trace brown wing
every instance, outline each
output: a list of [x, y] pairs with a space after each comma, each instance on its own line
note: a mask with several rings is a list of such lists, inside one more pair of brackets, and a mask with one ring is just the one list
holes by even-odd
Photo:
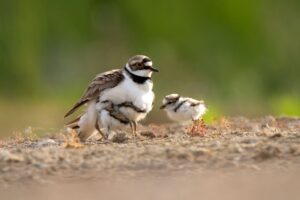
[[99, 74], [94, 78], [88, 87], [79, 101], [73, 106], [71, 110], [66, 113], [65, 118], [70, 115], [74, 112], [80, 107], [86, 103], [97, 98], [103, 90], [107, 89], [108, 88], [112, 88], [119, 84], [124, 78], [122, 74], [122, 70], [118, 69], [119, 70], [114, 70], [107, 72]]
[[190, 101], [190, 105], [193, 107], [200, 105], [200, 104], [204, 104], [204, 101], [202, 100], [198, 101], [198, 100], [191, 99]]

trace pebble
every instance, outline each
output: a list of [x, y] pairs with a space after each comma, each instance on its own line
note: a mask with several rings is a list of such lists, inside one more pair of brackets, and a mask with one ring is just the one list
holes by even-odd
[[48, 146], [57, 145], [58, 144], [55, 140], [47, 138], [48, 139], [44, 139], [37, 142], [36, 146], [39, 147], [44, 147]]

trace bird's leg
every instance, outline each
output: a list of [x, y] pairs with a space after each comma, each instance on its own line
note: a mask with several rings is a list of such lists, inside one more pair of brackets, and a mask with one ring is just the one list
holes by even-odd
[[137, 122], [135, 121], [131, 122], [133, 123], [133, 134], [135, 138], [137, 135]]
[[192, 120], [193, 122], [192, 128], [193, 127], [199, 125], [202, 121], [201, 117], [197, 118], [196, 118]]
[[95, 126], [96, 129], [102, 137], [102, 139], [107, 140], [107, 136], [104, 132], [100, 130], [98, 122], [96, 122], [96, 128]]
[[112, 140], [115, 135], [115, 132], [111, 130], [111, 128], [109, 125], [107, 128], [107, 138], [110, 142]]
[[83, 133], [85, 132], [79, 131], [78, 133], [78, 137], [80, 141], [81, 142], [85, 142], [87, 138], [88, 138], [86, 134]]
[[200, 118], [196, 118], [196, 119], [193, 118], [192, 120], [192, 124], [187, 124], [186, 127], [188, 133], [189, 133], [193, 132], [195, 128], [196, 128], [198, 123], [200, 120]]
[[129, 122], [131, 133], [133, 136], [134, 134], [134, 125], [132, 121]]
[[104, 133], [104, 132], [100, 130], [100, 126], [99, 125], [100, 121], [99, 120], [100, 116], [98, 115], [96, 119], [95, 127], [96, 129], [102, 137], [101, 139], [107, 140], [107, 134]]

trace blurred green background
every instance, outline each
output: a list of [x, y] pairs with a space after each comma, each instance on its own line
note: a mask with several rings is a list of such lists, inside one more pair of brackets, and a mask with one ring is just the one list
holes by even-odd
[[0, 135], [9, 135], [14, 131], [21, 130], [28, 126], [52, 128], [62, 127], [64, 114], [81, 95], [88, 83], [97, 73], [123, 66], [128, 58], [136, 54], [147, 54], [161, 70], [154, 78], [156, 98], [155, 107], [147, 119], [147, 122], [167, 122], [166, 115], [157, 109], [163, 96], [174, 92], [205, 100], [210, 112], [206, 117], [208, 121], [221, 115], [234, 115], [257, 116], [270, 114], [279, 115], [300, 115], [300, 0], [280, 0], [216, 0], [212, 1], [190, 0], [185, 1], [133, 0], [66, 0], [62, 1], [48, 0], [0, 0]]

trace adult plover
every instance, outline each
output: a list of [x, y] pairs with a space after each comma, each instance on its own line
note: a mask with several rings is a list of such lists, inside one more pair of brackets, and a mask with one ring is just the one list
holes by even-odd
[[206, 107], [204, 103], [204, 101], [199, 101], [191, 98], [185, 97], [181, 97], [180, 95], [176, 94], [171, 94], [166, 96], [163, 100], [163, 103], [160, 109], [164, 109], [167, 113], [168, 117], [172, 120], [179, 122], [184, 122], [193, 120], [194, 121], [200, 119], [202, 115], [207, 111]]
[[73, 121], [72, 126], [78, 128], [79, 136], [81, 140], [84, 140], [94, 132], [96, 128], [95, 126], [99, 110], [96, 109], [97, 102], [110, 101], [115, 105], [123, 104], [118, 110], [127, 118], [135, 123], [145, 118], [147, 114], [151, 111], [154, 99], [154, 94], [152, 90], [153, 84], [151, 77], [153, 72], [158, 72], [158, 70], [152, 66], [152, 62], [150, 58], [144, 55], [137, 55], [130, 58], [123, 68], [109, 71], [100, 74], [95, 77], [86, 90], [81, 98], [64, 117], [66, 117], [70, 115], [83, 105], [87, 105], [86, 113], [80, 117]]

